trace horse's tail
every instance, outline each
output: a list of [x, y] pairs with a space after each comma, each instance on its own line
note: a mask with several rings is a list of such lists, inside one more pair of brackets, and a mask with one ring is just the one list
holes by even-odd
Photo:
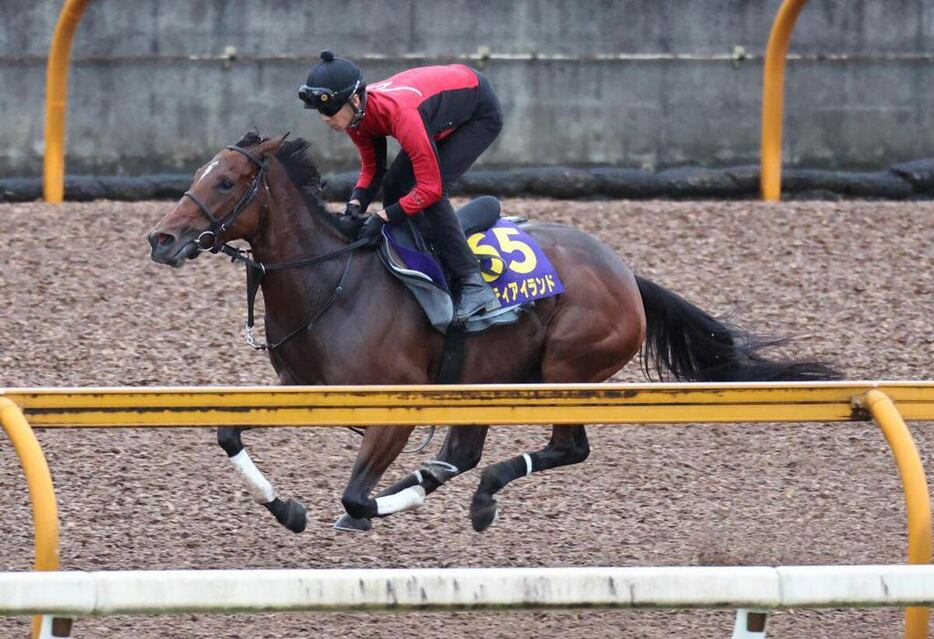
[[647, 333], [641, 356], [642, 370], [650, 380], [655, 377], [664, 381], [671, 377], [677, 380], [698, 382], [733, 381], [800, 381], [840, 379], [841, 373], [818, 361], [770, 360], [759, 353], [767, 347], [783, 344], [786, 340], [766, 339], [757, 337], [729, 325], [726, 320], [715, 318], [677, 295], [643, 278], [635, 276], [646, 313]]

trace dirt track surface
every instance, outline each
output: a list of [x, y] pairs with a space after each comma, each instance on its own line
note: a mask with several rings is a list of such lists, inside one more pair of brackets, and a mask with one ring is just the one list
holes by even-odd
[[[471, 531], [468, 504], [480, 473], [475, 469], [434, 494], [421, 510], [378, 521], [367, 535], [340, 534], [331, 529], [359, 438], [344, 429], [290, 429], [248, 433], [244, 439], [253, 457], [284, 495], [296, 496], [309, 507], [308, 531], [290, 534], [250, 499], [208, 430], [99, 430], [38, 432], [58, 488], [63, 569], [109, 569], [796, 564], [899, 563], [906, 555], [905, 511], [898, 475], [882, 435], [869, 423], [590, 427], [592, 454], [587, 463], [518, 480], [500, 494], [500, 521], [484, 535]], [[515, 200], [504, 202], [506, 212], [578, 225], [612, 245], [634, 270], [715, 313], [738, 310], [743, 324], [763, 333], [800, 336], [794, 354], [832, 360], [852, 379], [934, 379], [934, 204], [847, 203], [573, 202]], [[0, 206], [3, 258], [0, 273], [0, 386], [268, 384], [275, 380], [267, 360], [246, 347], [238, 333], [244, 317], [242, 271], [225, 260], [207, 256], [177, 271], [150, 262], [143, 234], [170, 207], [168, 203], [97, 202], [56, 207], [37, 204]], [[79, 619], [73, 636], [81, 638], [190, 637], [510, 637], [726, 637], [732, 632], [733, 614], [727, 611], [514, 612], [510, 613], [298, 614]], [[895, 610], [781, 611], [770, 620], [769, 637], [852, 638], [901, 637], [903, 612]], [[32, 564], [32, 525], [24, 479], [10, 445], [0, 439], [0, 493], [5, 496], [0, 528], [0, 570], [29, 570]], [[482, 465], [541, 447], [547, 440], [547, 428], [493, 429]], [[398, 479], [438, 450], [438, 439], [426, 452], [401, 458], [386, 480]], [[914, 424], [913, 432], [929, 470], [934, 436], [929, 425]], [[0, 619], [0, 637], [27, 637], [28, 619]], [[617, 379], [642, 380], [632, 364]]]

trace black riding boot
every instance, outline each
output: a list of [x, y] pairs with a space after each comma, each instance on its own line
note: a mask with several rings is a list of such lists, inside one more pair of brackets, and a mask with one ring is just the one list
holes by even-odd
[[454, 309], [454, 320], [459, 323], [480, 312], [491, 312], [497, 310], [501, 305], [495, 293], [484, 281], [479, 271], [461, 278], [460, 295]]
[[496, 295], [482, 278], [477, 260], [469, 248], [460, 223], [447, 197], [443, 197], [434, 205], [426, 209], [427, 219], [430, 224], [433, 239], [440, 250], [441, 258], [451, 275], [458, 282], [452, 282], [452, 289], [460, 292], [459, 297], [454, 297], [454, 320], [459, 323], [482, 311], [490, 312], [501, 307]]

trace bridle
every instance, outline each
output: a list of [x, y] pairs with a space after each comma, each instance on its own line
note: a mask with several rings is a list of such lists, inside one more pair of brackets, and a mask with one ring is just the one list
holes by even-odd
[[[248, 151], [240, 147], [231, 145], [225, 148], [243, 155], [259, 168], [246, 191], [240, 198], [229, 213], [221, 217], [212, 212], [201, 200], [189, 190], [182, 195], [192, 200], [211, 223], [211, 227], [199, 235], [194, 241], [197, 252], [225, 253], [234, 261], [240, 261], [246, 265], [247, 307], [247, 318], [244, 330], [246, 342], [256, 350], [274, 350], [304, 331], [311, 330], [317, 321], [334, 303], [343, 291], [350, 269], [353, 251], [367, 244], [367, 240], [359, 240], [326, 254], [288, 262], [265, 264], [248, 257], [248, 251], [220, 242], [220, 236], [231, 227], [256, 196], [262, 183], [269, 191], [265, 180], [268, 166], [267, 161], [258, 159]], [[347, 253], [347, 259], [335, 289], [325, 304], [314, 313], [311, 319], [274, 343], [257, 342], [253, 336], [255, 299], [264, 276], [271, 271], [309, 266], [336, 258]]]
[[[194, 240], [198, 253], [208, 251], [215, 254], [221, 252], [229, 256], [232, 262], [239, 261], [246, 266], [247, 319], [244, 326], [244, 334], [247, 344], [255, 350], [267, 350], [271, 352], [299, 334], [312, 329], [319, 319], [334, 303], [343, 291], [349, 273], [354, 250], [367, 244], [368, 240], [358, 240], [335, 251], [323, 255], [310, 257], [294, 261], [271, 264], [264, 264], [248, 257], [248, 251], [234, 247], [227, 243], [220, 244], [220, 236], [229, 229], [257, 195], [261, 183], [265, 185], [268, 194], [268, 186], [265, 181], [268, 165], [265, 160], [260, 160], [243, 148], [232, 145], [225, 148], [243, 155], [259, 168], [246, 191], [234, 206], [231, 212], [220, 218], [215, 214], [196, 196], [189, 190], [182, 195], [192, 200], [211, 223], [211, 228], [203, 232]], [[333, 259], [347, 253], [347, 259], [337, 284], [329, 299], [312, 315], [311, 319], [274, 343], [257, 342], [253, 336], [255, 298], [266, 272], [309, 266]], [[420, 452], [432, 441], [436, 426], [431, 426], [428, 436], [423, 443], [414, 449], [407, 449], [402, 452], [411, 453]], [[359, 428], [348, 427], [360, 436], [364, 434]], [[205, 239], [211, 243], [205, 245]]]
[[194, 240], [198, 252], [209, 251], [216, 254], [221, 248], [219, 237], [232, 226], [255, 197], [259, 190], [260, 184], [265, 182], [265, 178], [268, 167], [267, 163], [263, 160], [258, 159], [245, 149], [231, 145], [225, 149], [238, 152], [248, 159], [259, 168], [253, 178], [249, 187], [234, 206], [230, 213], [220, 218], [215, 214], [196, 196], [190, 190], [183, 193], [183, 197], [187, 197], [194, 202], [211, 223], [211, 228], [203, 232]]

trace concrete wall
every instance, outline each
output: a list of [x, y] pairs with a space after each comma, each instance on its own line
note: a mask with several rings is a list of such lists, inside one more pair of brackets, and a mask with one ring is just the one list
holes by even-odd
[[[93, 0], [76, 34], [69, 83], [68, 173], [133, 174], [191, 170], [255, 125], [266, 136], [289, 130], [316, 142], [323, 171], [352, 168], [356, 155], [346, 138], [331, 133], [294, 96], [322, 47], [359, 59], [369, 81], [378, 80], [406, 66], [457, 60], [484, 47], [494, 55], [484, 68], [500, 95], [507, 116], [503, 135], [482, 160], [486, 168], [540, 164], [605, 165], [654, 169], [687, 164], [719, 166], [758, 162], [762, 55], [780, 0], [277, 0]], [[928, 127], [928, 108], [934, 96], [934, 4], [923, 0], [812, 0], [801, 13], [790, 51], [813, 57], [790, 62], [787, 74], [785, 160], [788, 165], [821, 168], [881, 168], [903, 160], [934, 155], [934, 127]], [[0, 176], [41, 174], [45, 58], [62, 0], [3, 0], [0, 47]], [[594, 54], [657, 54], [657, 59], [594, 60]], [[527, 54], [568, 59], [507, 60], [496, 54]], [[731, 63], [733, 47], [743, 47], [751, 59]], [[816, 59], [814, 54], [850, 54], [848, 60]], [[236, 48], [236, 60], [220, 60], [228, 46]]]

